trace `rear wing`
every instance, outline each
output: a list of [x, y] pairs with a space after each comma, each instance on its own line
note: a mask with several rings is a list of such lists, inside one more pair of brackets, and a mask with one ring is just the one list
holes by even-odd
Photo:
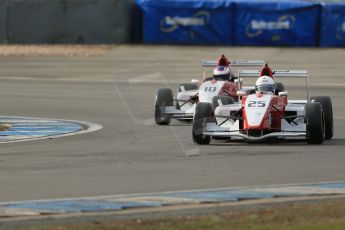
[[[273, 76], [276, 77], [288, 77], [305, 78], [306, 80], [306, 93], [307, 101], [309, 101], [309, 82], [308, 71], [306, 70], [273, 70]], [[260, 70], [240, 70], [239, 73], [239, 81], [241, 77], [259, 77], [260, 75]]]
[[[242, 66], [251, 67], [262, 66], [266, 63], [262, 60], [232, 60], [234, 61], [229, 61], [228, 64], [232, 67], [244, 67]], [[203, 79], [207, 78], [206, 77], [206, 67], [216, 67], [218, 63], [217, 61], [212, 61], [204, 60], [202, 61], [203, 73]]]
[[[233, 67], [251, 66], [262, 66], [266, 63], [262, 60], [233, 60], [235, 61], [230, 61], [227, 63]], [[216, 67], [218, 63], [217, 61], [213, 61], [203, 60], [202, 63], [202, 67]]]
[[[293, 77], [308, 78], [308, 71], [306, 70], [273, 70], [273, 76], [276, 77]], [[239, 72], [239, 76], [242, 77], [259, 77], [260, 75], [260, 70], [240, 70]]]

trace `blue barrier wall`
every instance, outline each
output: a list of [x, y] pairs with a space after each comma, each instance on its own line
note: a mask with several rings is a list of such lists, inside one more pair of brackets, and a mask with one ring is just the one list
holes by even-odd
[[323, 3], [322, 6], [321, 33], [320, 31], [320, 46], [329, 47], [334, 47], [336, 46], [341, 47], [345, 47], [345, 3]]
[[253, 45], [276, 46], [316, 46], [318, 43], [318, 31], [320, 8], [318, 4], [301, 1], [261, 1], [247, 0], [245, 1], [238, 1], [236, 4], [236, 45]]
[[137, 0], [137, 4], [142, 10], [142, 24], [143, 42], [146, 43], [200, 44], [225, 44], [229, 45], [233, 44], [233, 4], [231, 0], [206, 0], [202, 1], [198, 0], [186, 0], [182, 1], [164, 0]]

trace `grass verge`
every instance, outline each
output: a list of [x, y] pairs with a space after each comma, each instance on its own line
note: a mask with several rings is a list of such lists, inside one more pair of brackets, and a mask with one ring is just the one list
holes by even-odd
[[0, 122], [0, 131], [8, 131], [12, 126], [9, 124], [1, 124]]
[[174, 229], [185, 230], [193, 229], [204, 230], [246, 229], [257, 230], [325, 230], [341, 230], [345, 229], [345, 199], [333, 201], [335, 200], [312, 203], [290, 203], [281, 205], [273, 205], [255, 210], [251, 210], [233, 211], [231, 210], [214, 215], [200, 216], [189, 216], [166, 218], [148, 220], [144, 219], [129, 220], [99, 221], [88, 222], [73, 224], [56, 224], [47, 226], [25, 227], [20, 229], [31, 230], [89, 230], [132, 230], [130, 229], [143, 230], [155, 229], [162, 230], [170, 230]]

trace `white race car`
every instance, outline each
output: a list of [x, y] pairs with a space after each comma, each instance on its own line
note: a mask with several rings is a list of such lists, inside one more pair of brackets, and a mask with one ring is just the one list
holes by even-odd
[[[193, 141], [198, 144], [209, 144], [212, 138], [216, 139], [227, 138], [244, 139], [250, 142], [290, 138], [303, 137], [310, 144], [321, 144], [326, 139], [331, 139], [333, 136], [333, 120], [332, 103], [330, 97], [326, 96], [309, 97], [308, 88], [308, 75], [306, 70], [276, 70], [274, 77], [299, 77], [306, 78], [306, 100], [288, 100], [288, 92], [284, 91], [265, 94], [253, 91], [248, 94], [248, 91], [238, 91], [237, 95], [241, 97], [239, 103], [224, 103], [216, 108], [209, 102], [197, 103], [192, 128]], [[259, 77], [259, 71], [240, 71], [239, 77]]]
[[[162, 88], [157, 91], [155, 102], [155, 113], [154, 115], [156, 124], [161, 125], [166, 125], [170, 124], [170, 119], [173, 118], [185, 121], [192, 121], [194, 114], [196, 103], [203, 102], [211, 103], [217, 106], [219, 101], [226, 103], [234, 102], [238, 100], [237, 91], [241, 90], [241, 81], [236, 80], [232, 81], [214, 79], [213, 77], [206, 77], [206, 67], [216, 67], [218, 62], [212, 61], [202, 61], [203, 75], [203, 79], [202, 83], [197, 80], [192, 80], [192, 83], [188, 83], [180, 84], [177, 91], [177, 95], [176, 99], [173, 98], [173, 94], [171, 88]], [[240, 61], [232, 61], [228, 63], [233, 67], [254, 66], [256, 67], [264, 65], [264, 61], [260, 60], [242, 60]]]

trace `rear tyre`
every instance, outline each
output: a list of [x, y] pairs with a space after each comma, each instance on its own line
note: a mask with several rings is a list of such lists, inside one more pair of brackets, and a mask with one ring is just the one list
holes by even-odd
[[213, 98], [213, 102], [212, 100], [214, 108], [218, 107], [219, 106], [219, 102], [221, 102], [222, 105], [234, 104], [234, 99], [232, 97], [226, 96], [222, 96], [223, 95], [219, 96], [214, 96]]
[[325, 125], [325, 139], [330, 139], [333, 137], [334, 129], [333, 117], [332, 102], [330, 97], [326, 96], [314, 96], [316, 97], [311, 97], [311, 102], [319, 102], [322, 106], [323, 111], [324, 115]]
[[305, 105], [306, 130], [307, 138], [307, 143], [310, 144], [322, 144], [325, 138], [325, 132], [324, 115], [323, 113], [321, 104], [317, 102], [310, 102]]
[[168, 88], [162, 88], [157, 91], [155, 102], [155, 115], [154, 113], [155, 119], [155, 123], [159, 125], [169, 125], [170, 123], [170, 118], [166, 117], [162, 113], [163, 108], [167, 106], [173, 106], [173, 97], [172, 90]]
[[211, 137], [209, 136], [205, 136], [203, 135], [204, 123], [213, 121], [213, 109], [211, 104], [209, 103], [205, 103], [201, 102], [203, 103], [198, 103], [196, 106], [193, 122], [192, 127], [192, 134], [194, 143], [201, 145], [205, 145], [210, 143]]

